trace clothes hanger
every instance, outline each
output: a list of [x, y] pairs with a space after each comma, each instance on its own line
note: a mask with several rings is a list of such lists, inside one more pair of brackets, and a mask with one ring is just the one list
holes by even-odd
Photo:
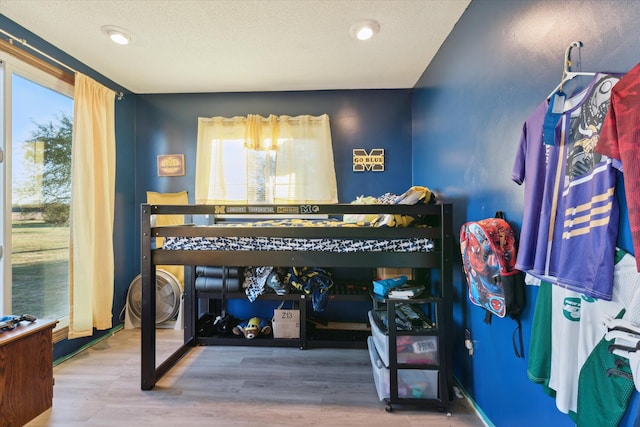
[[573, 48], [579, 48], [583, 46], [582, 42], [578, 41], [574, 41], [569, 44], [565, 51], [563, 70], [561, 81], [547, 97], [549, 100], [554, 94], [561, 93], [565, 83], [578, 76], [593, 76], [597, 74], [596, 72], [581, 72], [571, 71], [571, 52]]
[[627, 332], [627, 333], [640, 335], [640, 326], [635, 324], [626, 319], [616, 318], [612, 318], [606, 325], [608, 331], [618, 331]]
[[615, 340], [616, 344], [621, 344], [629, 346], [632, 346], [637, 349], [640, 349], [640, 336], [636, 333], [632, 332], [628, 332], [617, 329], [613, 329], [606, 332], [604, 336], [605, 340], [610, 341]]
[[627, 372], [614, 368], [608, 368], [606, 372], [607, 377], [609, 377], [612, 375], [623, 377], [631, 381], [635, 381], [633, 375]]
[[[640, 355], [635, 352], [624, 354], [617, 354], [619, 352], [613, 352], [616, 354], [627, 359], [628, 359], [628, 362], [620, 359], [615, 359], [615, 367], [607, 369], [606, 372], [607, 377], [613, 376], [617, 376], [625, 378], [633, 382], [636, 390], [640, 391]], [[629, 374], [628, 370], [632, 371]]]
[[[640, 354], [637, 347], [627, 347], [616, 344], [612, 344], [608, 346], [608, 351], [613, 354], [625, 359], [616, 359], [614, 363], [616, 367], [608, 368], [606, 371], [606, 377], [616, 376], [625, 378], [633, 382], [636, 390], [640, 391]], [[625, 333], [618, 330], [610, 329], [608, 333], [612, 333], [616, 334]], [[616, 319], [616, 321], [622, 321], [622, 319]]]
[[629, 329], [624, 330], [616, 329], [609, 329], [604, 336], [605, 341], [614, 341], [614, 343], [608, 346], [608, 352], [619, 355], [624, 357], [628, 357], [628, 353], [634, 353], [640, 349], [640, 335], [632, 331], [628, 333]]

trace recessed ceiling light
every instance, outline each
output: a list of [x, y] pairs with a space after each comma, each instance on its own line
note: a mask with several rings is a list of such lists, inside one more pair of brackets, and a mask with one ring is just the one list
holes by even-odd
[[108, 25], [101, 28], [104, 33], [108, 35], [111, 40], [116, 43], [121, 45], [125, 45], [129, 44], [132, 38], [128, 31], [122, 28], [110, 25]]
[[362, 41], [370, 39], [374, 35], [379, 31], [379, 25], [377, 22], [370, 20], [365, 20], [354, 23], [351, 27], [350, 32], [351, 36], [357, 39]]

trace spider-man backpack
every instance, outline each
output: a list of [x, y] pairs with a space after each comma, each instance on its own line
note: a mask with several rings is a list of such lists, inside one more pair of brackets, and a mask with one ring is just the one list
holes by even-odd
[[[515, 354], [519, 357], [524, 357], [523, 350], [521, 326], [519, 317], [524, 305], [524, 278], [522, 272], [514, 268], [516, 260], [516, 244], [513, 231], [509, 224], [504, 218], [502, 212], [497, 212], [496, 217], [477, 221], [468, 222], [462, 225], [460, 232], [460, 241], [463, 266], [468, 285], [469, 297], [472, 303], [484, 308], [487, 312], [485, 318], [485, 323], [491, 323], [491, 316], [495, 315], [502, 318], [508, 315], [518, 323], [513, 338]], [[515, 334], [519, 331], [520, 337], [520, 352], [516, 345]]]

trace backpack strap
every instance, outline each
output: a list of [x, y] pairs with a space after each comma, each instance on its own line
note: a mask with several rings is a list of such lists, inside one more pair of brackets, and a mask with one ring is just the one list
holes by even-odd
[[485, 313], [484, 322], [486, 324], [491, 324], [491, 322], [493, 315], [490, 311], [485, 309]]
[[[524, 358], [524, 349], [522, 331], [522, 326], [519, 317], [513, 319], [517, 322], [517, 326], [512, 335], [512, 341], [516, 357], [520, 358]], [[516, 341], [516, 333], [518, 336], [518, 344]]]

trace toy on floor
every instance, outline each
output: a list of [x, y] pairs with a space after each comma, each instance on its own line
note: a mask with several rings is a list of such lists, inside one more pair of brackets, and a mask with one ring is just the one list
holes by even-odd
[[218, 335], [222, 336], [226, 336], [231, 335], [234, 329], [240, 322], [240, 320], [229, 314], [226, 314], [222, 316], [218, 315], [213, 322], [213, 326], [216, 328]]
[[244, 335], [245, 338], [249, 339], [253, 339], [261, 335], [269, 335], [272, 331], [271, 326], [267, 320], [261, 319], [257, 317], [253, 317], [247, 321], [242, 322], [232, 329], [235, 335]]

